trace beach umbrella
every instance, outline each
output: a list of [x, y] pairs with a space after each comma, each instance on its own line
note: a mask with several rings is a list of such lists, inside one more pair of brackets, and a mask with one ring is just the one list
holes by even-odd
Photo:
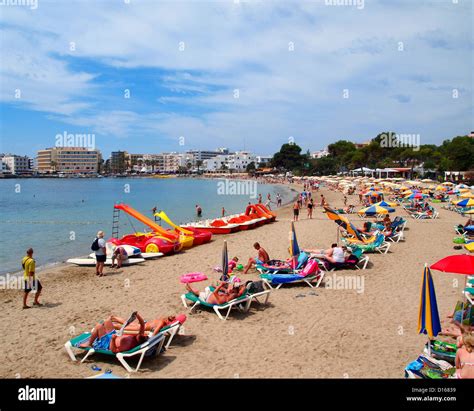
[[364, 208], [358, 211], [358, 214], [363, 214], [371, 216], [381, 214], [387, 214], [395, 211], [395, 209], [389, 207], [385, 207], [373, 205], [366, 208]]
[[362, 241], [364, 239], [359, 231], [346, 217], [341, 215], [334, 210], [328, 207], [324, 207], [324, 208], [326, 212], [326, 216], [330, 219], [334, 221], [340, 226], [344, 229], [350, 234]]
[[426, 194], [421, 193], [417, 192], [419, 193], [413, 193], [408, 195], [403, 198], [407, 199], [420, 199], [428, 197], [428, 195]]
[[462, 198], [474, 198], [474, 194], [470, 192], [466, 192], [461, 195], [459, 196]]
[[452, 255], [444, 258], [435, 263], [430, 266], [431, 269], [446, 272], [457, 274], [468, 275], [474, 275], [474, 257], [466, 254], [460, 254], [458, 255]]
[[368, 192], [363, 195], [367, 196], [376, 197], [382, 195], [383, 193], [379, 191], [377, 191], [369, 190]]
[[455, 202], [456, 206], [463, 207], [469, 207], [474, 206], [474, 199], [470, 198], [468, 198]]
[[[467, 276], [474, 274], [474, 256], [466, 254], [460, 254], [458, 255], [454, 255], [448, 256], [438, 261], [430, 266], [431, 269], [449, 273], [464, 275], [465, 277], [465, 281], [464, 288], [466, 288], [467, 280]], [[467, 304], [463, 303], [463, 314], [461, 320], [461, 325], [464, 318], [464, 310]]]
[[455, 184], [451, 182], [443, 182], [442, 185], [448, 186], [452, 186]]
[[442, 185], [438, 185], [436, 188], [436, 191], [446, 191], [447, 189], [446, 187]]
[[291, 222], [290, 239], [290, 245], [289, 249], [290, 253], [290, 257], [294, 258], [298, 258], [298, 257], [300, 253], [300, 249], [297, 241], [295, 228], [293, 222]]
[[228, 257], [227, 244], [226, 240], [224, 240], [222, 254], [222, 274], [221, 279], [222, 281], [226, 281], [229, 279], [228, 270]]
[[[420, 301], [418, 323], [418, 332], [419, 334], [423, 333], [428, 335], [429, 339], [436, 337], [441, 330], [441, 326], [437, 304], [434, 284], [430, 270], [426, 263], [425, 265], [421, 284]], [[430, 347], [430, 342], [427, 346]]]
[[474, 214], [474, 209], [470, 209], [470, 210], [464, 212], [464, 214]]
[[390, 202], [383, 201], [373, 204], [375, 206], [379, 206], [387, 208], [393, 208], [397, 206], [398, 206], [398, 204], [394, 202]]

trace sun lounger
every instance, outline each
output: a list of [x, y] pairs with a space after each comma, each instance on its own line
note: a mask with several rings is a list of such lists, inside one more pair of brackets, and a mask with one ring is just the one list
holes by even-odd
[[[81, 361], [82, 362], [88, 357], [94, 353], [98, 352], [107, 354], [108, 355], [116, 355], [118, 359], [127, 370], [127, 371], [131, 372], [123, 357], [125, 357], [142, 354], [142, 352], [136, 348], [127, 352], [115, 354], [108, 350], [105, 352], [101, 352], [104, 350], [96, 350], [90, 347], [80, 347], [79, 345], [87, 341], [92, 333], [88, 332], [80, 335], [72, 339], [65, 344], [65, 348], [68, 354], [73, 361], [76, 361], [76, 357], [72, 348], [88, 352]], [[165, 349], [168, 349], [174, 337], [179, 331], [186, 318], [180, 320], [182, 321], [177, 320], [165, 327], [163, 327], [157, 335], [163, 336], [163, 341], [157, 339], [156, 342], [161, 344], [160, 349], [164, 346]], [[151, 350], [151, 339], [141, 345], [142, 349], [145, 349], [144, 353], [135, 371], [139, 369], [141, 362], [147, 351]], [[124, 334], [132, 334], [131, 333], [124, 329]], [[148, 343], [148, 350], [146, 350], [146, 343]], [[132, 333], [136, 333], [136, 331]]]
[[378, 233], [375, 237], [374, 241], [368, 243], [360, 242], [347, 242], [346, 239], [342, 239], [345, 243], [351, 250], [360, 249], [365, 253], [370, 253], [377, 252], [386, 254], [390, 248], [390, 243], [386, 242], [384, 234]]
[[[91, 347], [80, 347], [79, 345], [86, 342], [92, 333], [84, 333], [70, 340], [65, 344], [65, 348], [72, 361], [76, 361], [76, 358], [72, 348], [87, 351], [86, 355], [82, 358], [81, 363], [93, 354], [97, 353], [115, 357], [128, 372], [136, 372], [139, 370], [145, 356], [150, 357], [156, 354], [160, 354], [161, 352], [166, 338], [165, 333], [161, 332], [151, 337], [147, 341], [128, 351], [124, 352], [115, 353], [109, 350], [102, 350], [104, 349], [97, 350]], [[134, 369], [127, 363], [126, 358], [135, 357], [138, 356], [139, 360], [136, 368]]]
[[[275, 274], [269, 273], [260, 275], [260, 277], [263, 281], [265, 285], [271, 289], [279, 289], [284, 284], [305, 283], [312, 288], [318, 288], [325, 274], [319, 268], [317, 259], [311, 259], [303, 269], [289, 274]], [[317, 284], [313, 285], [314, 281]]]
[[348, 257], [344, 263], [332, 263], [326, 260], [318, 260], [319, 267], [323, 270], [328, 271], [332, 271], [342, 269], [357, 269], [361, 270], [366, 269], [369, 261], [369, 256], [363, 255], [363, 251], [360, 249], [355, 249], [349, 257]]
[[472, 305], [474, 305], [474, 284], [471, 284], [471, 285], [465, 288], [463, 292], [464, 295], [470, 303]]
[[[321, 283], [324, 277], [324, 272], [322, 271], [317, 274], [306, 276], [307, 277], [297, 274], [263, 274], [259, 276], [270, 289], [279, 289], [282, 285], [286, 284], [305, 283], [312, 288], [317, 288]], [[312, 283], [316, 282], [316, 284]]]
[[[189, 309], [191, 313], [198, 307], [201, 306], [209, 308], [213, 310], [221, 320], [227, 320], [230, 313], [233, 308], [237, 308], [240, 312], [247, 312], [250, 308], [252, 302], [254, 301], [261, 302], [257, 299], [260, 297], [265, 296], [265, 305], [268, 301], [270, 290], [265, 290], [260, 292], [252, 293], [248, 290], [242, 296], [223, 304], [211, 304], [201, 299], [191, 292], [181, 295], [181, 299], [184, 306]], [[225, 317], [221, 314], [221, 310], [225, 312]]]

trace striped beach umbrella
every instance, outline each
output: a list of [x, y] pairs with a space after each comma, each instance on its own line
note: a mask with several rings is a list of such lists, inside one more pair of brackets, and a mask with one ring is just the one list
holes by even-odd
[[382, 214], [386, 214], [394, 212], [396, 210], [393, 208], [373, 205], [366, 208], [364, 208], [358, 211], [358, 214], [370, 216]]
[[334, 221], [340, 226], [344, 229], [350, 234], [362, 241], [364, 239], [359, 231], [346, 217], [341, 215], [334, 210], [328, 207], [324, 207], [324, 208], [326, 212], [326, 216], [330, 219]]
[[474, 199], [470, 198], [468, 198], [455, 202], [456, 206], [461, 207], [469, 207], [474, 206]]
[[397, 206], [398, 206], [398, 204], [394, 202], [390, 202], [382, 201], [381, 202], [375, 203], [374, 206], [379, 206], [387, 208], [393, 208]]
[[426, 194], [421, 193], [417, 192], [418, 193], [413, 193], [408, 195], [403, 198], [407, 199], [422, 199], [428, 197], [428, 195]]
[[427, 334], [430, 339], [437, 336], [441, 330], [441, 326], [437, 304], [434, 283], [431, 274], [431, 272], [426, 263], [425, 266], [421, 286], [420, 300], [418, 324], [418, 333]]

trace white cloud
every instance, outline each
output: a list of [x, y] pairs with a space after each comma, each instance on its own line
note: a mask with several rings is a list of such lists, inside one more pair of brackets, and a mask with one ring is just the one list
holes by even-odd
[[[472, 77], [466, 54], [473, 51], [469, 35], [469, 4], [431, 1], [419, 2], [406, 1], [392, 2], [366, 0], [364, 9], [325, 6], [324, 1], [284, 2], [182, 1], [137, 1], [129, 4], [118, 2], [42, 2], [36, 11], [7, 9], [2, 20], [8, 24], [2, 44], [2, 101], [12, 102], [12, 89], [19, 87], [24, 90], [22, 101], [32, 109], [48, 112], [65, 122], [91, 128], [102, 134], [138, 138], [147, 134], [170, 140], [181, 135], [187, 135], [202, 146], [229, 145], [241, 146], [244, 140], [249, 147], [260, 145], [276, 147], [291, 135], [301, 140], [304, 147], [319, 148], [332, 139], [347, 137], [366, 139], [385, 129], [420, 131], [435, 141], [468, 131], [470, 120], [465, 114], [472, 105]], [[101, 102], [110, 100], [101, 95], [110, 91], [94, 80], [98, 75], [93, 64], [79, 73], [67, 65], [66, 61], [78, 57], [123, 69], [157, 68], [175, 73], [162, 75], [163, 86], [176, 93], [172, 96], [156, 96], [156, 107], [143, 112], [102, 107]], [[462, 97], [454, 102], [449, 92], [453, 88], [463, 89]], [[342, 100], [343, 88], [350, 90], [350, 99]], [[168, 104], [179, 104], [183, 109], [179, 111], [169, 109]], [[425, 76], [429, 81], [412, 81], [415, 76]], [[236, 100], [231, 93], [239, 88], [240, 98]], [[69, 49], [70, 42], [76, 43], [75, 52]], [[404, 52], [398, 51], [399, 42], [403, 42]], [[287, 50], [290, 42], [294, 43], [294, 51]], [[184, 42], [184, 51], [179, 50], [180, 42]]]

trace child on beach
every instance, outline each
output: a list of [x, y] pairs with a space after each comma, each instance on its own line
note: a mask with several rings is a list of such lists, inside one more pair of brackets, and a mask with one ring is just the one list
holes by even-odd
[[231, 273], [237, 266], [238, 261], [239, 261], [238, 257], [234, 257], [229, 261], [228, 266], [228, 272]]

